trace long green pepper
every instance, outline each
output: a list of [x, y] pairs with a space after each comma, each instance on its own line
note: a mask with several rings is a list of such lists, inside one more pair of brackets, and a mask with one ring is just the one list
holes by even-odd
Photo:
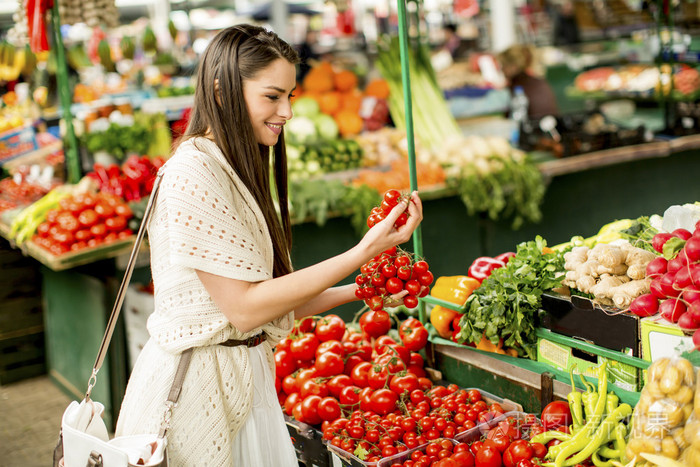
[[569, 371], [571, 382], [571, 391], [567, 396], [572, 417], [572, 431], [576, 432], [583, 426], [584, 422], [583, 416], [582, 395], [576, 388], [574, 377], [574, 366], [572, 365]]
[[[555, 460], [556, 467], [568, 467], [573, 466], [582, 462], [594, 453], [605, 443], [609, 442], [613, 431], [620, 421], [632, 414], [632, 407], [628, 404], [622, 404], [606, 417], [606, 419], [601, 423], [592, 439], [585, 439], [577, 445], [573, 444], [568, 449], [564, 449], [560, 452]], [[578, 449], [578, 453], [569, 458], [569, 456], [577, 452], [576, 447]]]
[[[606, 404], [606, 397], [597, 397], [596, 405], [591, 415], [587, 417], [586, 423], [581, 430], [577, 433], [568, 441], [552, 447], [548, 452], [547, 458], [551, 459], [554, 458], [557, 467], [561, 467], [565, 459], [584, 448], [591, 438], [602, 420]], [[599, 369], [599, 381], [598, 394], [604, 395], [607, 394], [607, 379], [606, 372], [607, 362], [603, 362]], [[587, 394], [583, 394], [585, 404], [586, 400], [585, 398]]]

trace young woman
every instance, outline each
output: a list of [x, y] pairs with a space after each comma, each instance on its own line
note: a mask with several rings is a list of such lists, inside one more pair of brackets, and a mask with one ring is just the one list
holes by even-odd
[[[316, 314], [353, 300], [355, 285], [333, 286], [378, 253], [408, 240], [423, 216], [420, 200], [415, 193], [370, 230], [353, 249], [318, 264], [294, 272], [290, 260], [291, 237], [287, 193], [286, 161], [283, 126], [292, 116], [290, 100], [295, 87], [295, 66], [299, 60], [293, 49], [273, 33], [247, 24], [225, 29], [213, 39], [200, 60], [193, 113], [184, 138], [162, 170], [162, 181], [148, 230], [151, 252], [151, 267], [155, 288], [155, 310], [148, 322], [150, 338], [135, 364], [121, 409], [116, 435], [157, 432], [181, 351], [193, 347], [192, 359], [167, 433], [170, 466], [297, 466], [295, 455], [274, 390], [273, 346], [291, 331], [294, 319]], [[408, 223], [396, 230], [393, 222], [407, 208], [410, 215]], [[273, 171], [277, 198], [270, 188]]]

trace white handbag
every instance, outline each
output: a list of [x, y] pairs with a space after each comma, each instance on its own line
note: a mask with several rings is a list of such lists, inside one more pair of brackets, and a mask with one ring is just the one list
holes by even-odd
[[133, 272], [135, 261], [146, 231], [146, 227], [151, 215], [162, 175], [158, 174], [142, 220], [110, 318], [95, 362], [84, 399], [79, 403], [75, 401], [71, 402], [63, 414], [58, 443], [54, 452], [54, 467], [135, 467], [139, 466], [160, 467], [167, 467], [167, 446], [166, 435], [173, 409], [177, 402], [184, 378], [190, 362], [192, 349], [187, 349], [182, 353], [168, 398], [164, 403], [164, 412], [159, 433], [118, 437], [110, 440], [106, 426], [102, 418], [104, 407], [101, 403], [92, 400], [90, 396], [96, 381], [97, 374], [103, 363], [124, 300], [125, 294]]

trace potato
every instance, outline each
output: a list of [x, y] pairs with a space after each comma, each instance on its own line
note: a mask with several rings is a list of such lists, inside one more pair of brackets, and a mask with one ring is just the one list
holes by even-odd
[[[669, 430], [667, 426], [660, 424], [647, 424], [643, 427], [642, 431], [644, 435], [650, 437], [650, 438], [661, 439], [666, 436]], [[649, 451], [643, 451], [646, 452], [651, 452]]]
[[682, 384], [682, 378], [681, 373], [679, 369], [675, 367], [669, 366], [664, 373], [659, 383], [659, 387], [661, 391], [665, 394], [669, 395], [675, 393], [681, 388]]
[[664, 397], [664, 392], [662, 391], [658, 382], [654, 380], [649, 380], [645, 386], [643, 392], [648, 394], [652, 399], [659, 399]]
[[673, 430], [672, 429], [671, 435], [673, 439], [681, 450], [685, 449], [688, 445], [688, 443], [685, 438], [684, 433], [684, 428], [677, 428]]
[[675, 366], [679, 371], [684, 384], [694, 388], [696, 379], [695, 376], [695, 372], [692, 364], [687, 360], [682, 358], [677, 360]]
[[685, 421], [685, 414], [682, 407], [678, 405], [674, 404], [669, 404], [666, 408], [665, 412], [667, 417], [667, 428], [673, 428], [679, 425]]
[[682, 457], [683, 465], [690, 467], [700, 467], [700, 449], [693, 447], [685, 450]]
[[683, 418], [684, 422], [688, 420], [690, 416], [693, 412], [693, 406], [690, 404], [686, 404], [682, 406], [683, 414]]
[[694, 393], [693, 388], [692, 390], [690, 386], [683, 385], [674, 393], [668, 395], [674, 401], [681, 404], [688, 404], [693, 401]]
[[684, 428], [684, 438], [688, 444], [693, 444], [697, 443], [700, 447], [700, 420], [694, 419], [687, 422]]
[[677, 459], [680, 454], [680, 450], [678, 446], [672, 437], [668, 436], [662, 440], [661, 445], [661, 452], [663, 455], [672, 459]]
[[654, 362], [648, 369], [648, 383], [653, 381], [658, 383], [661, 379], [670, 363], [670, 358], [664, 357]]

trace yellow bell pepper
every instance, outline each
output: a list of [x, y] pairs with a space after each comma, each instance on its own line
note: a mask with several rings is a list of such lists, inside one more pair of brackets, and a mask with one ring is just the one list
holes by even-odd
[[432, 288], [430, 293], [434, 297], [440, 299], [459, 305], [463, 305], [474, 290], [480, 286], [480, 282], [473, 278], [466, 276], [442, 276], [437, 279], [435, 284]]
[[430, 321], [442, 338], [450, 339], [452, 333], [451, 324], [453, 320], [459, 313], [456, 311], [437, 305], [430, 312]]

